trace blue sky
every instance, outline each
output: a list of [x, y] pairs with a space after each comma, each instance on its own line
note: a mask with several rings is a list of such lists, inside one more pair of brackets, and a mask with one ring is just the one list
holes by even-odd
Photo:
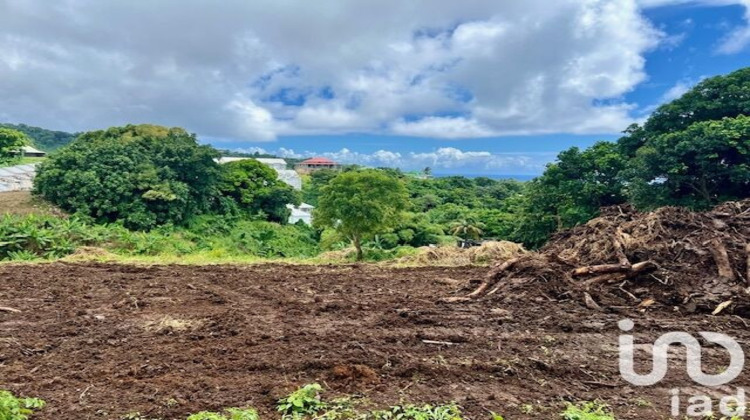
[[429, 165], [437, 173], [538, 175], [558, 152], [571, 146], [586, 147], [599, 140], [615, 140], [628, 125], [642, 120], [660, 104], [679, 96], [702, 79], [747, 66], [750, 39], [749, 0], [548, 0], [504, 1], [401, 0], [318, 1], [228, 0], [208, 6], [202, 0], [165, 0], [158, 2], [68, 0], [52, 4], [39, 0], [0, 0], [0, 121], [32, 124], [58, 130], [81, 131], [131, 123], [150, 123], [187, 128], [204, 142], [228, 149], [268, 152], [288, 157], [327, 156], [345, 163], [418, 169]]

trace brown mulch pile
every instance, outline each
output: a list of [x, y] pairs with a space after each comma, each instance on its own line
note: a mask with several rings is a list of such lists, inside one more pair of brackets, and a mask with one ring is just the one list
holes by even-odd
[[693, 212], [683, 208], [667, 207], [651, 212], [639, 212], [628, 206], [617, 206], [603, 209], [601, 216], [581, 226], [559, 233], [540, 251], [504, 261], [493, 268], [487, 278], [472, 292], [466, 296], [446, 298], [450, 302], [489, 298], [505, 300], [509, 303], [521, 301], [575, 301], [595, 310], [610, 310], [633, 306], [661, 308], [689, 313], [701, 312], [728, 313], [750, 318], [750, 200], [722, 204], [707, 212]]

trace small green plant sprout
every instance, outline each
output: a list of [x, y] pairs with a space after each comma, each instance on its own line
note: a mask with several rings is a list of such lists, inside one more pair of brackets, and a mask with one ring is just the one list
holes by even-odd
[[8, 391], [0, 390], [0, 420], [27, 420], [33, 413], [35, 411], [43, 408], [46, 404], [43, 400], [35, 398], [18, 398]]
[[229, 408], [225, 410], [225, 414], [214, 412], [209, 412], [205, 411], [190, 415], [186, 420], [260, 420], [256, 410], [252, 408]]
[[561, 415], [564, 420], [616, 420], [608, 406], [595, 400], [594, 402], [585, 402], [578, 404], [569, 404], [565, 410]]
[[387, 410], [373, 411], [370, 416], [376, 420], [462, 420], [462, 413], [458, 406], [454, 404], [438, 406], [425, 405], [419, 406], [412, 405], [400, 406], [395, 406]]
[[501, 415], [494, 412], [490, 412], [491, 416], [491, 420], [504, 420], [504, 417]]
[[314, 416], [327, 408], [327, 404], [320, 399], [320, 393], [324, 390], [319, 384], [315, 383], [306, 385], [295, 391], [285, 398], [278, 400], [277, 410], [282, 413], [283, 419], [292, 418], [301, 418], [307, 416]]
[[315, 417], [316, 420], [349, 420], [353, 419], [364, 420], [363, 416], [354, 407], [358, 403], [350, 397], [341, 398], [335, 399], [327, 403], [327, 406], [324, 413]]

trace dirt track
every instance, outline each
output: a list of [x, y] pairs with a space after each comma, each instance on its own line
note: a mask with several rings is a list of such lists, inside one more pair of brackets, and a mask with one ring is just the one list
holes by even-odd
[[[603, 400], [611, 405], [619, 419], [668, 419], [669, 389], [682, 386], [685, 392], [720, 392], [699, 389], [684, 374], [683, 352], [675, 352], [675, 364], [665, 382], [650, 388], [629, 387], [619, 376], [617, 365], [617, 321], [627, 316], [636, 320], [637, 342], [651, 342], [664, 331], [714, 331], [730, 333], [749, 352], [748, 320], [732, 316], [685, 315], [663, 308], [648, 314], [629, 308], [613, 308], [609, 314], [591, 311], [574, 302], [560, 303], [539, 299], [518, 307], [497, 307], [498, 303], [484, 300], [463, 304], [440, 304], [435, 301], [466, 287], [468, 279], [481, 279], [487, 269], [443, 268], [389, 269], [370, 266], [325, 267], [266, 265], [247, 267], [142, 267], [111, 265], [33, 265], [0, 265], [0, 305], [21, 309], [21, 313], [0, 312], [0, 388], [49, 401], [39, 419], [116, 419], [129, 412], [167, 419], [184, 418], [187, 413], [230, 406], [253, 405], [268, 419], [276, 400], [301, 384], [319, 381], [332, 395], [361, 394], [378, 406], [403, 402], [458, 402], [470, 418], [488, 418], [490, 409], [510, 419], [557, 418], [564, 400]], [[719, 348], [705, 348], [703, 371], [717, 373], [728, 359]], [[721, 392], [729, 393], [736, 386], [750, 387], [749, 366], [740, 378]], [[422, 340], [447, 341], [454, 345], [426, 344]], [[525, 404], [533, 405], [533, 414], [521, 414]]]

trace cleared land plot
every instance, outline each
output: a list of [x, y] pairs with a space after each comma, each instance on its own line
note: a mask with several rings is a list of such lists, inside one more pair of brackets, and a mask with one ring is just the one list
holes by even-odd
[[13, 192], [0, 192], [0, 216], [7, 214], [27, 215], [30, 214], [59, 214], [61, 213], [48, 204], [40, 200], [33, 197], [29, 191], [15, 191]]
[[[0, 306], [16, 308], [20, 313], [0, 311], [0, 388], [49, 401], [38, 419], [116, 419], [133, 411], [152, 418], [184, 418], [186, 413], [231, 406], [254, 405], [264, 418], [278, 418], [272, 412], [277, 399], [303, 383], [320, 382], [328, 391], [327, 396], [359, 394], [375, 405], [457, 401], [471, 418], [489, 418], [490, 409], [511, 419], [558, 418], [564, 400], [603, 400], [611, 405], [619, 419], [660, 419], [669, 417], [669, 388], [682, 387], [685, 392], [730, 393], [735, 386], [750, 386], [750, 376], [744, 373], [732, 386], [717, 390], [702, 390], [685, 375], [684, 351], [675, 350], [670, 373], [662, 383], [648, 388], [631, 387], [619, 377], [617, 362], [617, 321], [627, 316], [635, 320], [637, 342], [648, 343], [666, 331], [717, 331], [734, 335], [747, 350], [750, 334], [742, 318], [730, 316], [685, 315], [674, 311], [641, 312], [635, 308], [615, 308], [603, 313], [582, 308], [578, 303], [529, 298], [527, 304], [511, 306], [485, 300], [449, 305], [436, 302], [486, 275], [487, 268], [388, 268], [365, 265], [343, 266], [264, 265], [241, 267], [133, 266], [97, 264], [82, 265], [58, 263], [38, 265], [0, 265]], [[724, 351], [716, 346], [703, 348], [703, 371], [719, 373], [729, 360]], [[650, 357], [638, 352], [640, 372], [650, 366]]]

